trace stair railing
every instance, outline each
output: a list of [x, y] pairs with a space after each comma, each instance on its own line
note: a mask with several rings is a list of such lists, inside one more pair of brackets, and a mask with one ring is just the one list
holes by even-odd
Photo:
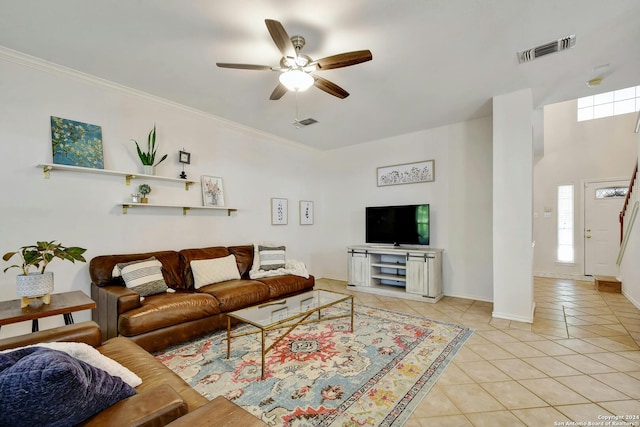
[[637, 189], [638, 183], [638, 163], [637, 161], [635, 167], [625, 199], [622, 210], [619, 215], [620, 227], [620, 249], [616, 264], [620, 265], [623, 257], [626, 246], [638, 213], [640, 203]]

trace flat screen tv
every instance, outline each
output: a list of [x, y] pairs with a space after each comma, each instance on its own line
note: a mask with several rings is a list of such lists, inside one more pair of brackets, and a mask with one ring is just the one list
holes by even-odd
[[402, 245], [400, 244], [413, 245], [430, 245], [430, 215], [429, 204], [421, 204], [419, 205], [385, 206], [366, 207], [366, 243], [385, 244]]

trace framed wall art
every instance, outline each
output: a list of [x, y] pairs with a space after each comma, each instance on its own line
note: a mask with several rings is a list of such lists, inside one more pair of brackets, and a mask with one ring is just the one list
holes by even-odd
[[104, 169], [102, 131], [101, 126], [71, 120], [57, 117], [51, 116], [51, 133], [53, 156], [53, 163], [57, 164], [75, 166], [99, 169]]
[[188, 152], [181, 150], [179, 152], [179, 162], [183, 164], [190, 164], [190, 158], [191, 154]]
[[288, 222], [288, 200], [281, 198], [271, 198], [271, 225], [286, 225]]
[[314, 225], [314, 208], [313, 201], [302, 201], [302, 199], [299, 203], [300, 217], [300, 225]]
[[377, 186], [383, 186], [416, 183], [427, 182], [431, 182], [435, 180], [434, 160], [427, 160], [425, 161], [387, 166], [377, 168]]
[[201, 178], [201, 183], [203, 199], [203, 206], [216, 207], [225, 207], [225, 202], [222, 179], [221, 177], [207, 176], [202, 175]]

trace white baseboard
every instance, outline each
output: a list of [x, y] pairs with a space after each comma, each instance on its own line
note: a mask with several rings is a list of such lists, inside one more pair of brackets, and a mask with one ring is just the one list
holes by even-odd
[[534, 276], [538, 277], [563, 279], [572, 280], [594, 282], [594, 278], [592, 276], [588, 276], [577, 274], [558, 273], [538, 272], [534, 272]]
[[623, 286], [622, 293], [636, 308], [640, 309], [640, 301], [635, 300], [633, 297], [624, 291], [624, 284]]
[[534, 315], [536, 304], [533, 302], [530, 316], [525, 317], [523, 316], [517, 316], [509, 314], [496, 312], [492, 312], [492, 317], [502, 319], [521, 322], [526, 323], [533, 323], [534, 319]]

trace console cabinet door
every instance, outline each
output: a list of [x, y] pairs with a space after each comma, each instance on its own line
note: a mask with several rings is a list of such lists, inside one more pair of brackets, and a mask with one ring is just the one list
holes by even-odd
[[370, 255], [366, 252], [361, 252], [353, 250], [348, 253], [349, 260], [348, 265], [348, 284], [356, 286], [370, 286], [370, 270], [371, 272], [370, 263]]
[[409, 253], [407, 256], [406, 269], [406, 292], [408, 293], [428, 296], [429, 265], [429, 258], [426, 258], [424, 254], [413, 254]]

